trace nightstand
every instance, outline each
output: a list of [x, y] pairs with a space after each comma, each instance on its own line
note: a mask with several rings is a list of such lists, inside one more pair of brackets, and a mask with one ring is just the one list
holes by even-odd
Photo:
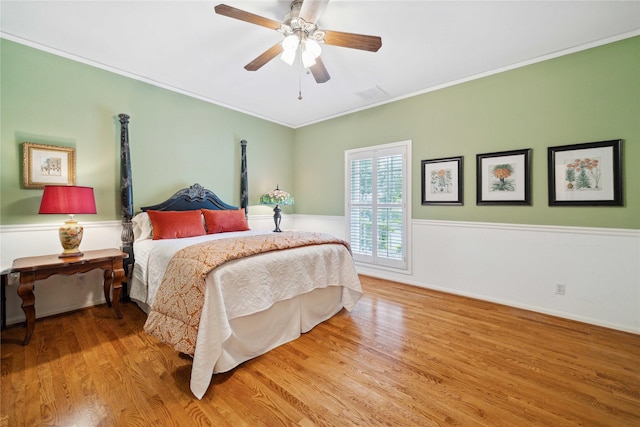
[[[119, 305], [119, 298], [125, 274], [123, 267], [123, 259], [128, 258], [127, 254], [116, 249], [106, 249], [102, 250], [85, 251], [83, 256], [77, 257], [59, 258], [58, 254], [14, 259], [10, 273], [20, 273], [20, 283], [17, 291], [22, 300], [22, 308], [26, 317], [26, 333], [23, 345], [27, 345], [30, 341], [34, 330], [36, 317], [35, 308], [35, 297], [33, 290], [35, 281], [45, 279], [55, 274], [68, 275], [87, 272], [96, 269], [104, 270], [104, 295], [108, 306], [112, 306], [118, 318], [122, 318]], [[113, 286], [113, 298], [108, 294]]]

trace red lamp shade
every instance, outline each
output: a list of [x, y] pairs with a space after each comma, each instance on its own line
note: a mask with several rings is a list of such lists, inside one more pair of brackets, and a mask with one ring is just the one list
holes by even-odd
[[75, 186], [45, 186], [43, 195], [40, 207], [39, 214], [67, 214], [71, 215], [78, 214], [97, 214], [93, 188], [89, 187]]
[[64, 250], [60, 257], [80, 257], [84, 254], [78, 250], [83, 236], [83, 227], [73, 219], [73, 215], [78, 214], [96, 214], [96, 208], [93, 188], [89, 187], [73, 186], [45, 186], [39, 212], [41, 214], [68, 214], [69, 218], [64, 225], [59, 228], [59, 238]]

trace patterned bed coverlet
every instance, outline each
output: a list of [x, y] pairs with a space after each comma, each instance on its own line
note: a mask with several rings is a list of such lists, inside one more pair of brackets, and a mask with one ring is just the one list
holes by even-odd
[[[257, 235], [240, 238], [231, 238], [196, 244], [179, 250], [170, 261], [144, 327], [145, 332], [172, 346], [176, 350], [193, 356], [196, 349], [196, 345], [205, 296], [205, 280], [208, 273], [225, 262], [266, 252], [312, 245], [337, 244], [343, 245], [349, 250], [349, 243], [330, 234], [305, 232], [285, 232], [265, 235]], [[345, 308], [350, 310], [361, 295], [361, 289], [356, 289], [346, 299]], [[251, 314], [249, 307], [244, 314]], [[225, 306], [220, 309], [226, 311]]]

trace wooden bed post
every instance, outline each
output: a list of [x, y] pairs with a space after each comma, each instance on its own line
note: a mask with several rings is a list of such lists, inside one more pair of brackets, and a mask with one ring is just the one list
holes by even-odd
[[248, 221], [248, 176], [247, 171], [246, 150], [247, 140], [241, 140], [241, 174], [240, 203], [240, 207], [245, 209], [245, 216]]
[[127, 283], [123, 285], [123, 289], [122, 296], [123, 300], [128, 300], [128, 283], [131, 277], [134, 262], [133, 245], [134, 237], [132, 225], [133, 210], [132, 191], [131, 164], [129, 146], [128, 124], [130, 116], [123, 113], [118, 115], [121, 124], [120, 155], [121, 170], [120, 175], [121, 209], [122, 226], [121, 239], [122, 243], [121, 250], [129, 255], [129, 259], [125, 259], [123, 263], [127, 279]]

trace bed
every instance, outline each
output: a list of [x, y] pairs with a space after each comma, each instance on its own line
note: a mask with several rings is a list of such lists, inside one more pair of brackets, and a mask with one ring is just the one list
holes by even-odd
[[[123, 250], [129, 247], [136, 262], [130, 265], [128, 297], [148, 313], [145, 331], [179, 351], [193, 356], [190, 389], [199, 400], [205, 395], [214, 374], [229, 371], [244, 362], [292, 340], [344, 309], [351, 310], [363, 294], [347, 242], [325, 233], [295, 232], [274, 233], [248, 229], [246, 206], [238, 207], [225, 203], [212, 191], [195, 184], [177, 192], [159, 204], [142, 208], [139, 214], [127, 218], [128, 209], [123, 209]], [[246, 142], [243, 141], [241, 175], [246, 178]], [[241, 188], [241, 199], [247, 196], [246, 183]], [[131, 193], [130, 179], [124, 192]], [[128, 149], [128, 136], [123, 133], [122, 141], [126, 140]]]

